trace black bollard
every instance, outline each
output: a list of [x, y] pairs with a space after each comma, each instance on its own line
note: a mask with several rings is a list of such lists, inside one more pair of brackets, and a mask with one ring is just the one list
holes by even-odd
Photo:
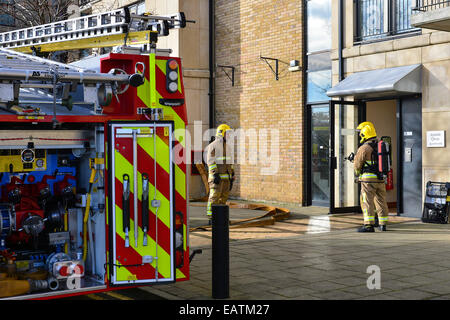
[[225, 205], [212, 205], [212, 297], [215, 299], [224, 299], [229, 298], [229, 207]]

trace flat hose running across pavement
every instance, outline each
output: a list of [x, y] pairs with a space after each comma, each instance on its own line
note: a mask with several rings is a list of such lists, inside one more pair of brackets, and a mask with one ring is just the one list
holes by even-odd
[[[276, 221], [284, 220], [289, 218], [290, 212], [288, 209], [251, 203], [247, 204], [232, 202], [226, 202], [230, 209], [234, 208], [266, 211], [267, 212], [263, 215], [246, 219], [236, 220], [230, 220], [230, 228], [259, 227], [269, 225], [274, 225]], [[199, 226], [194, 228], [190, 228], [190, 232], [191, 231], [205, 230], [204, 231], [212, 229], [212, 225], [206, 225], [204, 226]], [[192, 202], [200, 201], [206, 199], [204, 198], [196, 200], [191, 200], [190, 206], [193, 205]], [[206, 204], [201, 204], [197, 206], [206, 206]]]
[[[288, 219], [290, 215], [290, 211], [288, 209], [251, 203], [247, 204], [232, 202], [226, 202], [230, 209], [236, 208], [245, 209], [266, 211], [267, 213], [263, 215], [246, 219], [236, 220], [230, 221], [230, 228], [261, 227], [259, 226], [273, 225], [277, 221]], [[208, 175], [206, 170], [203, 164], [196, 164], [196, 167], [200, 174], [207, 194], [209, 194]], [[204, 230], [204, 231], [212, 229], [211, 225], [204, 225], [189, 229], [192, 231]], [[190, 206], [194, 202], [208, 202], [208, 196], [202, 197], [204, 198], [190, 200]], [[206, 206], [204, 203], [197, 206]]]

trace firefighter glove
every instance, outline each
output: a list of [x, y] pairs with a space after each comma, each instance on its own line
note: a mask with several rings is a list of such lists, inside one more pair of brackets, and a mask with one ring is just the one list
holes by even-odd
[[214, 181], [213, 179], [214, 184], [218, 184], [217, 185], [220, 183], [221, 179], [219, 173], [215, 173], [214, 176]]

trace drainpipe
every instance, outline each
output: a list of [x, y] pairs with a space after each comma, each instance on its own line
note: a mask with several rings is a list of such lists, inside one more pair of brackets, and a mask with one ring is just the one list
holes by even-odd
[[209, 128], [215, 128], [215, 100], [214, 81], [215, 59], [215, 39], [214, 34], [215, 28], [214, 24], [215, 20], [214, 17], [215, 9], [214, 11], [215, 1], [213, 0], [209, 0], [209, 69], [210, 73], [209, 82]]
[[310, 151], [309, 144], [311, 140], [310, 133], [311, 128], [308, 120], [310, 120], [307, 104], [307, 42], [307, 34], [308, 30], [307, 25], [307, 1], [304, 1], [302, 12], [302, 34], [304, 35], [302, 38], [303, 53], [302, 54], [302, 67], [303, 65], [302, 74], [302, 88], [303, 92], [302, 93], [303, 97], [302, 101], [303, 107], [303, 154], [303, 167], [304, 181], [302, 193], [302, 206], [307, 206], [312, 205], [311, 187], [312, 181], [310, 174], [311, 169], [310, 160]]
[[[342, 55], [344, 44], [344, 0], [339, 0], [338, 9], [338, 57], [339, 61], [338, 62], [339, 82], [344, 79], [344, 68], [343, 53]], [[343, 123], [341, 120], [341, 126], [339, 127], [340, 147], [343, 148], [344, 143], [343, 142], [343, 136], [341, 133]], [[339, 104], [339, 109], [340, 119], [344, 119], [344, 106]], [[344, 186], [344, 175], [340, 174], [340, 186]], [[340, 161], [339, 165], [342, 169], [343, 165], [342, 157]], [[337, 153], [341, 154], [344, 152], [341, 148]], [[343, 196], [341, 193], [340, 199], [343, 200]], [[340, 101], [345, 101], [341, 96]], [[341, 192], [342, 194], [342, 188], [340, 188]]]
[[343, 26], [344, 22], [344, 0], [339, 0], [338, 9], [338, 46], [339, 68], [339, 81], [345, 80], [344, 79], [344, 64], [342, 52], [343, 52], [344, 43], [344, 30]]

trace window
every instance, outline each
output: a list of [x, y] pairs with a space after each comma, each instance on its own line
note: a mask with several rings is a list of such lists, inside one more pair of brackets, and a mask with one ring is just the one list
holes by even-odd
[[332, 0], [308, 0], [306, 3], [306, 48], [306, 73], [307, 80], [306, 89], [308, 133], [307, 150], [307, 163], [308, 171], [306, 184], [307, 186], [307, 203], [315, 205], [324, 206], [329, 206], [329, 193], [330, 189], [329, 172], [328, 144], [329, 140], [329, 107], [327, 102], [330, 98], [326, 94], [332, 83], [332, 73], [331, 50], [332, 45], [331, 8]]
[[322, 51], [331, 49], [331, 0], [308, 0], [307, 3], [307, 30], [308, 28], [307, 37], [307, 45], [308, 53]]
[[307, 102], [310, 103], [328, 101], [329, 97], [325, 94], [331, 86], [331, 33], [331, 0], [309, 0], [307, 3]]
[[330, 52], [326, 50], [326, 52], [312, 54], [308, 56], [307, 86], [308, 89], [307, 94], [307, 101], [311, 103], [312, 102], [319, 102], [328, 101], [329, 97], [325, 94], [331, 87], [332, 80], [331, 77], [332, 71]]
[[131, 14], [135, 14], [140, 15], [145, 13], [145, 1], [141, 1], [139, 2], [129, 6], [129, 9]]
[[15, 22], [13, 17], [11, 15], [5, 14], [0, 14], [0, 25], [3, 26], [14, 26]]
[[365, 41], [381, 39], [390, 36], [418, 30], [411, 26], [410, 19], [415, 0], [355, 0], [356, 20], [356, 25], [357, 27], [355, 41]]

